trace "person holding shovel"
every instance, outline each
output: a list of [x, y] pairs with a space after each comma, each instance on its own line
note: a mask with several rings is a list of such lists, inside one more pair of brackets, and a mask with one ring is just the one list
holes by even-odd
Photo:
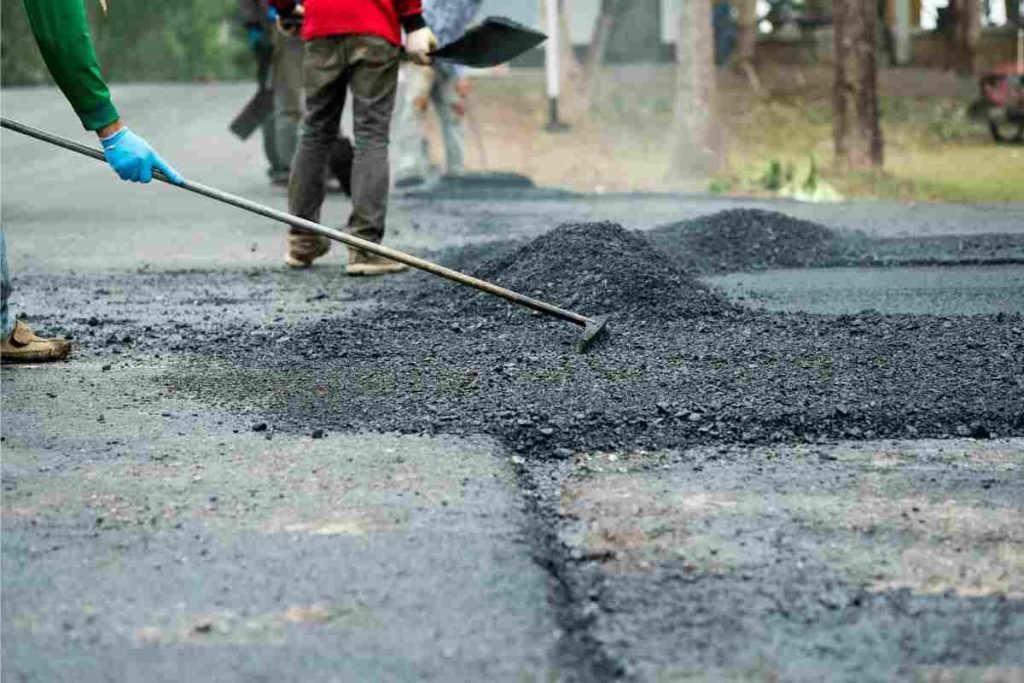
[[[347, 227], [352, 234], [379, 244], [384, 237], [390, 179], [388, 159], [389, 130], [396, 96], [398, 72], [403, 52], [401, 34], [405, 30], [404, 51], [409, 59], [424, 66], [432, 63], [429, 54], [438, 43], [423, 17], [421, 0], [306, 0], [301, 6], [294, 0], [270, 0], [283, 19], [303, 15], [302, 37], [305, 42], [304, 79], [306, 109], [289, 185], [289, 209], [292, 214], [318, 223], [325, 194], [325, 169], [339, 131], [341, 117], [349, 90], [353, 100], [355, 146], [351, 192], [353, 206]], [[330, 241], [326, 237], [291, 228], [285, 260], [290, 267], [305, 268], [329, 251]], [[408, 267], [376, 255], [349, 248], [346, 272], [351, 275], [380, 275], [404, 271]]]
[[263, 123], [263, 146], [269, 165], [268, 176], [273, 184], [286, 185], [297, 142], [298, 129], [302, 114], [302, 70], [303, 50], [301, 41], [293, 28], [278, 25], [276, 13], [267, 0], [239, 0], [239, 16], [246, 33], [249, 45], [259, 65], [258, 76], [264, 78], [269, 70], [273, 97], [273, 112]]
[[[402, 96], [398, 104], [395, 129], [395, 160], [396, 188], [411, 188], [429, 185], [434, 172], [429, 155], [429, 145], [426, 135], [426, 117], [431, 104], [436, 109], [445, 151], [445, 172], [449, 175], [461, 175], [464, 171], [465, 137], [464, 120], [471, 86], [464, 66], [441, 61], [428, 67], [411, 64], [403, 68]], [[423, 0], [424, 14], [429, 24], [435, 31], [441, 44], [447, 45], [462, 37], [480, 9], [483, 0]]]
[[[95, 131], [100, 140], [108, 163], [124, 181], [150, 183], [154, 171], [160, 171], [173, 182], [182, 183], [182, 177], [156, 153], [147, 142], [124, 126], [101, 74], [88, 26], [83, 0], [25, 0], [24, 4], [32, 31], [49, 71], [87, 130]], [[0, 346], [0, 359], [4, 363], [35, 363], [59, 360], [67, 357], [71, 350], [70, 341], [40, 337], [25, 323], [12, 317], [8, 303], [11, 292], [3, 234], [0, 230], [0, 323], [2, 327], [2, 342]]]

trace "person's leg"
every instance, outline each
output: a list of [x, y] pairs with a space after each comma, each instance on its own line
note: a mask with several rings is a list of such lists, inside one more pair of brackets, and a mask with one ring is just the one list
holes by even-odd
[[264, 152], [268, 163], [268, 176], [273, 180], [279, 179], [284, 169], [280, 161], [277, 153], [276, 130], [275, 115], [272, 113], [266, 117], [261, 125]]
[[38, 337], [29, 326], [22, 321], [14, 319], [10, 312], [9, 301], [11, 291], [4, 233], [0, 229], [0, 326], [2, 326], [2, 337], [0, 337], [0, 363], [39, 363], [65, 359], [71, 351], [71, 344], [66, 340], [57, 338], [51, 339]]
[[348, 224], [350, 231], [357, 236], [375, 242], [380, 242], [384, 237], [389, 187], [389, 165], [388, 156], [389, 132], [396, 95], [400, 48], [377, 36], [346, 36], [351, 67], [350, 84], [353, 100], [354, 128], [354, 153], [352, 192], [353, 210]]
[[10, 335], [14, 326], [14, 321], [11, 315], [9, 305], [9, 301], [11, 290], [7, 259], [4, 233], [0, 229], [0, 332], [2, 332], [2, 339], [7, 339]]
[[[348, 82], [348, 68], [343, 41], [339, 36], [314, 39], [306, 43], [303, 67], [303, 78], [306, 102], [306, 112], [303, 119], [289, 183], [289, 209], [292, 214], [320, 223], [320, 214], [326, 191], [325, 174], [327, 162], [339, 132], [341, 114], [344, 107]], [[293, 228], [289, 236], [289, 251], [285, 262], [294, 267], [307, 266], [329, 249], [330, 241], [318, 235]]]
[[431, 88], [432, 72], [430, 68], [407, 63], [402, 68], [402, 78], [396, 103], [393, 146], [394, 172], [397, 187], [425, 180], [430, 172], [429, 150], [426, 135], [426, 118]]
[[445, 162], [446, 174], [457, 175], [464, 173], [465, 139], [465, 128], [464, 124], [465, 104], [457, 91], [458, 74], [446, 67], [438, 67], [435, 84], [432, 94], [439, 118], [445, 150]]
[[275, 140], [277, 157], [282, 161], [284, 166], [290, 169], [296, 150], [302, 113], [303, 63], [303, 45], [301, 39], [296, 36], [288, 36], [275, 28], [274, 33], [274, 54], [273, 73]]
[[[268, 163], [267, 173], [272, 182], [281, 182], [287, 178], [287, 162], [283, 163], [278, 154], [276, 136], [276, 125], [274, 113], [272, 112], [264, 120], [261, 126], [262, 140], [264, 153]], [[265, 51], [257, 52], [256, 57], [258, 66], [257, 71], [257, 85], [261, 88], [265, 87], [272, 75], [274, 55], [271, 47], [269, 53]]]

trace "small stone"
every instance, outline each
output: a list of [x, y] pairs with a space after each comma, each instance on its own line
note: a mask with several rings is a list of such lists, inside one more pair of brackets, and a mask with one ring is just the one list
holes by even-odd
[[211, 620], [203, 620], [194, 624], [193, 629], [194, 632], [204, 634], [209, 633], [213, 631], [214, 625]]
[[104, 372], [110, 371], [112, 369], [112, 365], [111, 364], [107, 364], [103, 366], [102, 365], [101, 371]]
[[668, 414], [671, 407], [669, 403], [664, 401], [656, 403], [656, 407], [659, 412], [663, 414]]
[[688, 416], [688, 420], [695, 423], [700, 422], [703, 418], [703, 416], [695, 412], [691, 412]]
[[259, 422], [261, 423], [254, 424], [251, 431], [259, 433], [267, 431], [268, 427], [267, 423], [263, 422]]
[[572, 457], [573, 453], [569, 448], [560, 447], [555, 449], [553, 453], [556, 458], [563, 459], [567, 459]]
[[324, 438], [326, 434], [324, 430], [319, 428], [312, 431], [311, 435], [313, 439], [320, 439]]
[[971, 432], [970, 428], [966, 425], [961, 424], [957, 426], [955, 430], [957, 435], [962, 437], [966, 437], [970, 436]]
[[970, 430], [969, 437], [976, 439], [987, 439], [991, 437], [990, 431], [983, 423], [977, 422], [973, 422], [970, 426]]

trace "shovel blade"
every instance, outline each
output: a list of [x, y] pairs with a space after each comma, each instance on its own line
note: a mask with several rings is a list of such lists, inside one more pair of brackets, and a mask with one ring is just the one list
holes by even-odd
[[503, 17], [489, 17], [480, 24], [470, 29], [459, 39], [434, 51], [431, 56], [476, 68], [486, 68], [505, 63], [544, 42], [548, 38], [545, 34]]
[[273, 110], [273, 91], [268, 88], [261, 88], [246, 105], [229, 126], [232, 133], [242, 140], [247, 140], [263, 123]]
[[580, 352], [584, 352], [595, 342], [607, 333], [607, 326], [610, 316], [605, 315], [597, 317], [589, 321], [586, 325], [582, 336], [579, 343], [579, 348]]

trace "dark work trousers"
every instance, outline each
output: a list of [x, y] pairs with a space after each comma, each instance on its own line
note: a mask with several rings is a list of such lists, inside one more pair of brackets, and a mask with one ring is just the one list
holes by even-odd
[[302, 95], [303, 43], [299, 37], [285, 34], [275, 26], [271, 30], [271, 44], [273, 49], [272, 64], [272, 81], [274, 93], [273, 117], [269, 117], [274, 129], [272, 137], [275, 150], [276, 167], [288, 172], [296, 151], [299, 126], [302, 115]]
[[349, 89], [353, 98], [354, 154], [352, 174], [352, 212], [348, 222], [348, 233], [379, 244], [384, 236], [389, 187], [388, 145], [390, 123], [396, 95], [400, 48], [379, 37], [366, 35], [342, 35], [312, 39], [306, 43], [303, 75], [306, 107], [289, 185], [289, 207], [292, 214], [320, 223], [320, 212], [325, 196], [325, 168], [339, 134], [341, 116]]

